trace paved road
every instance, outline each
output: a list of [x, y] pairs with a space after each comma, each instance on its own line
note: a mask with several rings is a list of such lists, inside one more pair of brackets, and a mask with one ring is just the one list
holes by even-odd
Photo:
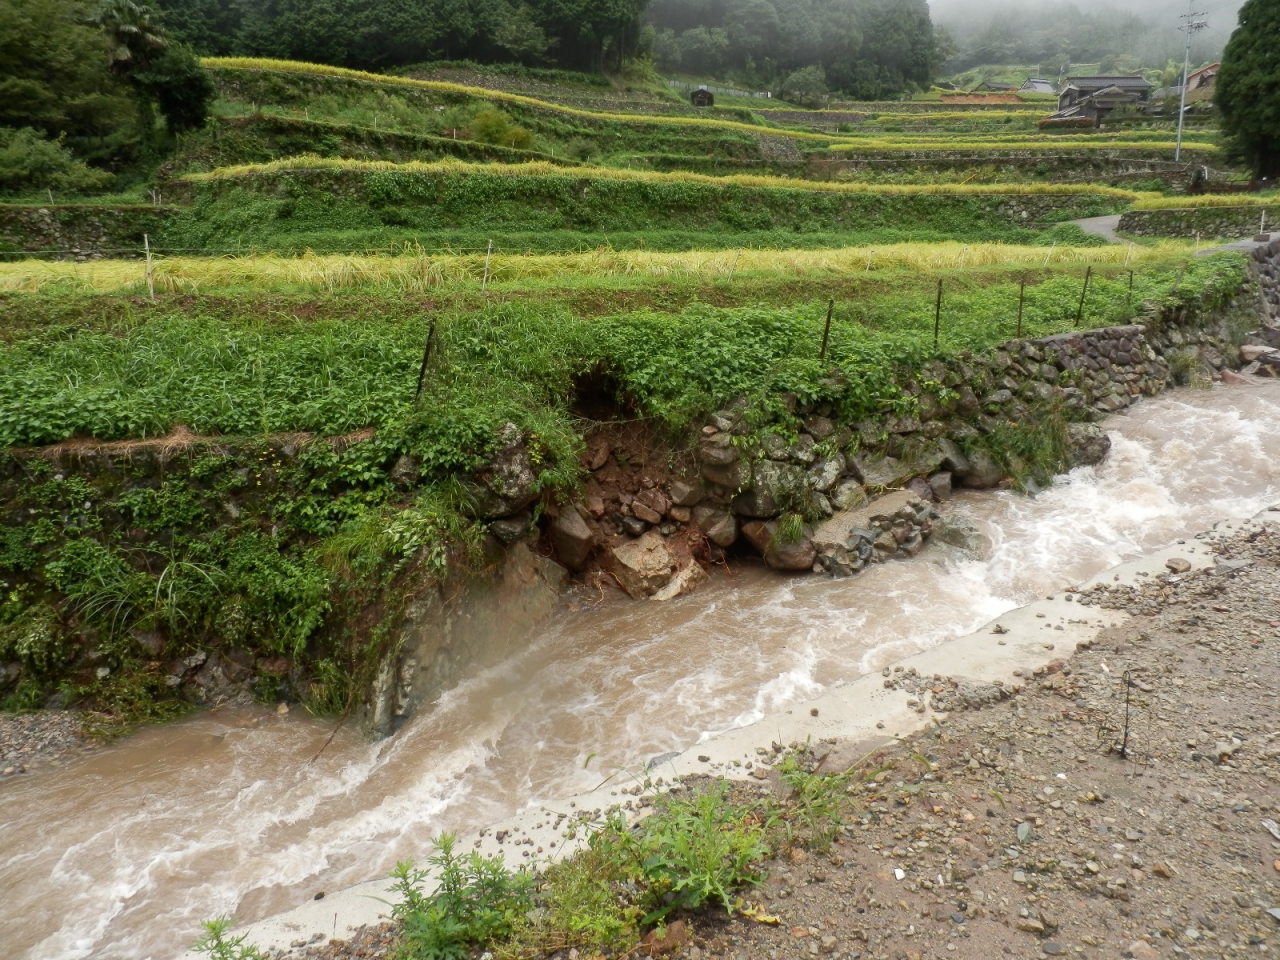
[[[1120, 215], [1105, 216], [1068, 221], [1082, 228], [1084, 232], [1101, 237], [1112, 243], [1126, 242], [1115, 233], [1120, 220]], [[1250, 252], [1263, 244], [1250, 238], [1196, 251], [1198, 256], [1204, 256], [1221, 251], [1231, 251]]]
[[1111, 243], [1121, 243], [1120, 239], [1115, 232], [1120, 220], [1120, 215], [1110, 215], [1076, 220], [1070, 222], [1080, 227], [1084, 232], [1102, 237]]

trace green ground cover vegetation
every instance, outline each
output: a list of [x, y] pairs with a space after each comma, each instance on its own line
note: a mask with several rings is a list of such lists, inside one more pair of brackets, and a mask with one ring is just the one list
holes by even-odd
[[[169, 715], [182, 704], [144, 645], [157, 632], [175, 653], [212, 647], [246, 650], [255, 660], [290, 657], [290, 690], [321, 713], [348, 707], [388, 640], [386, 629], [356, 633], [351, 624], [369, 603], [395, 604], [397, 577], [444, 576], [451, 562], [478, 563], [482, 528], [471, 516], [461, 479], [487, 461], [506, 424], [514, 424], [537, 455], [547, 496], [571, 496], [578, 481], [579, 434], [572, 411], [579, 376], [607, 369], [621, 407], [651, 419], [675, 440], [694, 428], [708, 411], [743, 396], [771, 416], [784, 416], [782, 394], [834, 404], [844, 422], [911, 410], [915, 398], [904, 386], [937, 358], [1007, 340], [1016, 299], [1013, 283], [962, 287], [947, 295], [943, 338], [935, 349], [928, 285], [839, 306], [826, 363], [817, 359], [823, 303], [726, 309], [694, 304], [672, 313], [647, 309], [619, 315], [577, 317], [555, 303], [501, 304], [436, 316], [435, 346], [421, 396], [415, 398], [419, 365], [432, 324], [421, 304], [369, 296], [301, 316], [265, 315], [229, 300], [205, 316], [198, 298], [151, 307], [120, 305], [97, 324], [57, 297], [23, 297], [0, 347], [0, 447], [13, 448], [79, 437], [125, 441], [165, 434], [180, 426], [225, 441], [185, 445], [157, 484], [145, 445], [133, 459], [140, 482], [112, 474], [63, 474], [42, 456], [5, 453], [0, 474], [9, 521], [0, 551], [0, 658], [23, 662], [28, 675], [7, 705], [34, 706], [55, 695], [130, 721]], [[1028, 336], [1073, 327], [1078, 275], [1046, 276], [1029, 289], [1023, 327]], [[1192, 262], [1182, 273], [1179, 296], [1215, 298], [1239, 287], [1243, 267], [1239, 257], [1220, 256]], [[1108, 324], [1129, 315], [1127, 275], [1096, 275], [1082, 325]], [[1135, 278], [1135, 298], [1168, 296], [1181, 267], [1146, 265]], [[407, 491], [391, 481], [391, 468], [403, 454], [416, 458], [422, 481]], [[281, 692], [281, 677], [261, 672], [258, 691], [267, 698]], [[352, 439], [335, 443], [288, 441], [302, 433]]]
[[[579, 250], [600, 247], [682, 250], [703, 247], [810, 247], [950, 239], [1035, 243], [1046, 236], [1006, 209], [1018, 199], [998, 193], [944, 195], [779, 188], [668, 179], [640, 179], [489, 173], [481, 166], [403, 172], [340, 166], [332, 170], [267, 170], [197, 181], [185, 212], [172, 219], [156, 239], [161, 249], [225, 251], [232, 236], [241, 251], [344, 251], [393, 248], [397, 244], [416, 243], [429, 249], [484, 250], [492, 240], [503, 250]], [[1117, 212], [1126, 206], [1126, 194], [1097, 191], [1029, 198], [1047, 206], [1040, 220], [1062, 220]]]

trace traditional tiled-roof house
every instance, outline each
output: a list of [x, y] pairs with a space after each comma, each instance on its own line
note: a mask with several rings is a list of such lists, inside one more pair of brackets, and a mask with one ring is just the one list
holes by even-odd
[[1025, 92], [1045, 94], [1050, 94], [1057, 92], [1052, 82], [1046, 79], [1038, 78], [1028, 78], [1019, 88], [1019, 92]]
[[1114, 88], [1124, 94], [1132, 97], [1132, 102], [1146, 103], [1153, 87], [1148, 81], [1140, 76], [1116, 76], [1068, 77], [1064, 86], [1059, 94], [1059, 112], [1064, 111], [1073, 106], [1104, 91], [1109, 91]]

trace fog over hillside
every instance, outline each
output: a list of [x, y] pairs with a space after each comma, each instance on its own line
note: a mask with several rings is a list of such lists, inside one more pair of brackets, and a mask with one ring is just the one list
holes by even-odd
[[[956, 42], [956, 57], [948, 65], [959, 71], [984, 64], [1013, 63], [1041, 63], [1046, 67], [1073, 62], [1099, 62], [1109, 55], [1128, 54], [1141, 63], [1121, 63], [1116, 67], [1159, 67], [1171, 58], [1181, 63], [1186, 37], [1179, 29], [1188, 8], [1184, 3], [1165, 0], [1131, 0], [1117, 4], [1111, 0], [1072, 0], [1068, 2], [988, 2], [984, 0], [929, 0], [934, 25], [947, 29]], [[1194, 33], [1190, 59], [1196, 64], [1217, 58], [1236, 24], [1237, 12], [1243, 0], [1198, 0], [1192, 8], [1209, 26]]]

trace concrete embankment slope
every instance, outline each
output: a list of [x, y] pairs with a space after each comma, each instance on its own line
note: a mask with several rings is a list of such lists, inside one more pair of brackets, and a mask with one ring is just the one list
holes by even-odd
[[[575, 822], [595, 820], [612, 805], [639, 811], [644, 805], [643, 794], [684, 775], [712, 773], [737, 779], [763, 775], [772, 743], [835, 741], [844, 756], [866, 751], [946, 719], [924, 699], [892, 681], [899, 676], [943, 677], [961, 681], [955, 693], [980, 698], [1001, 685], [1010, 690], [1073, 652], [1079, 643], [1090, 644], [1101, 630], [1127, 619], [1125, 612], [1077, 603], [1072, 589], [1006, 613], [972, 633], [903, 660], [888, 669], [890, 680], [876, 673], [833, 688], [817, 698], [711, 738], [676, 755], [661, 758], [629, 779], [616, 777], [593, 792], [542, 805], [458, 840], [463, 849], [474, 848], [488, 854], [503, 853], [512, 864], [549, 860], [573, 849], [575, 842], [564, 835]], [[249, 940], [262, 947], [287, 950], [314, 937], [344, 937], [361, 925], [377, 922], [389, 909], [384, 901], [393, 899], [385, 878], [360, 884], [246, 927]], [[1140, 585], [1173, 569], [1191, 571], [1212, 567], [1215, 557], [1208, 543], [1198, 539], [1174, 545], [1104, 571], [1076, 588], [1083, 591], [1097, 585]], [[1247, 521], [1226, 521], [1214, 529], [1235, 533], [1255, 529], [1280, 530], [1279, 504]]]

